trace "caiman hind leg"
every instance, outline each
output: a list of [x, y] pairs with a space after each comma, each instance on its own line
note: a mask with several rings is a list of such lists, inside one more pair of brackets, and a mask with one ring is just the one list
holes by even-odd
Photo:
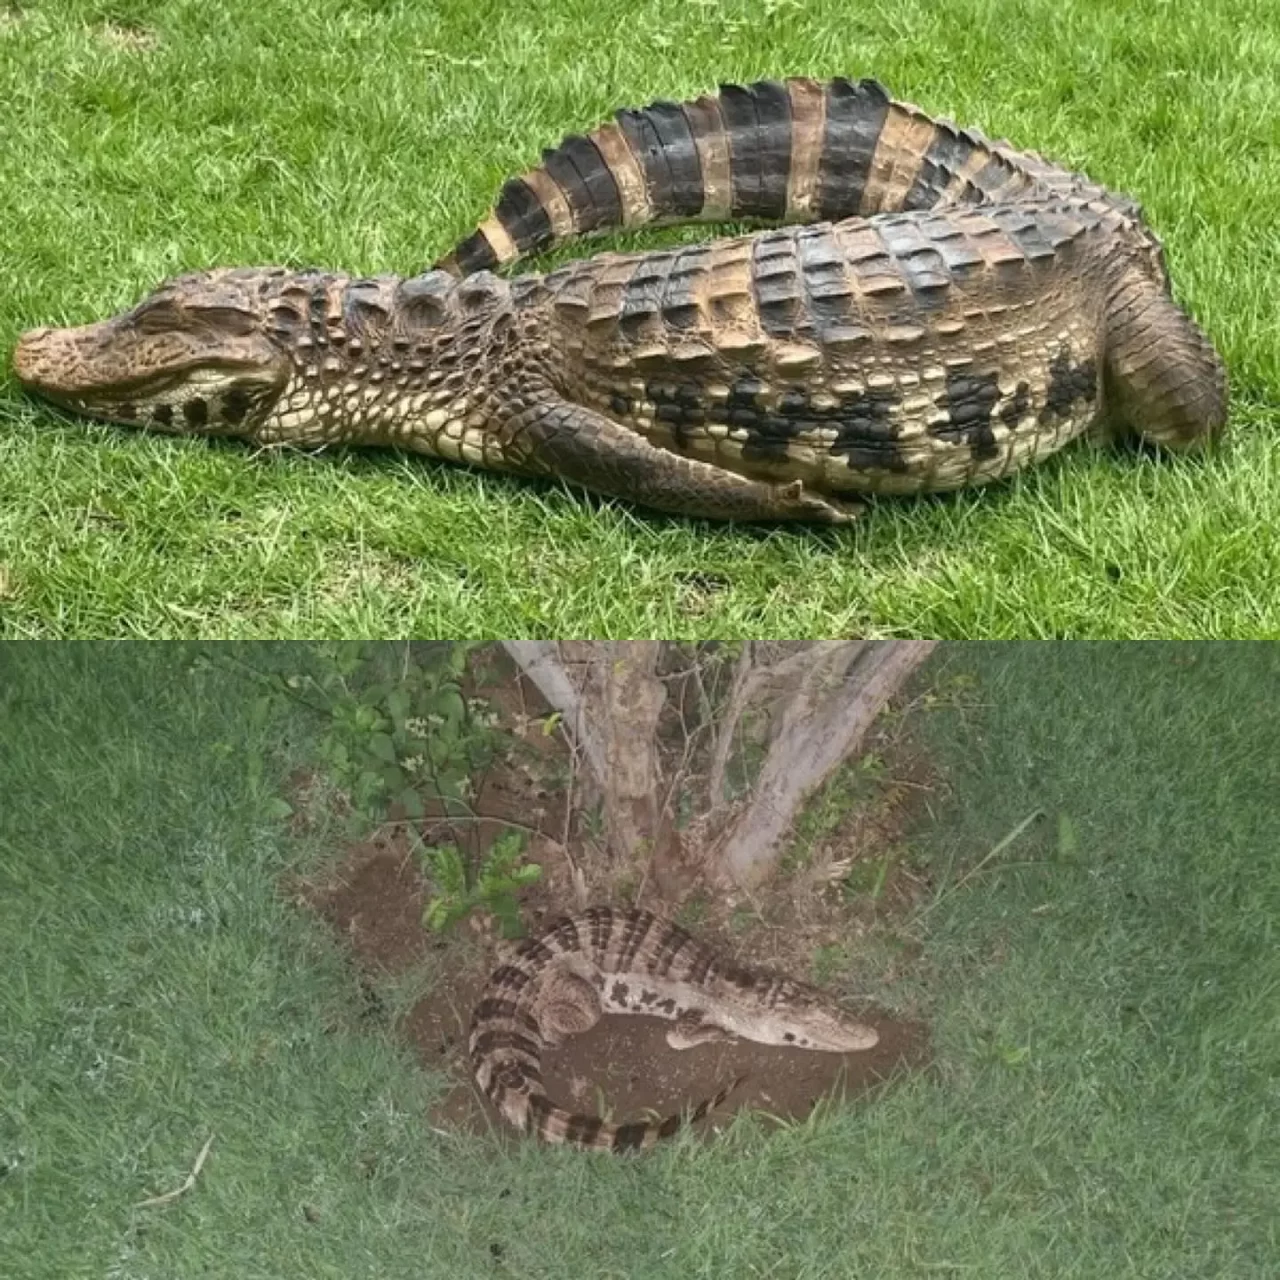
[[543, 1041], [550, 1047], [558, 1046], [565, 1037], [587, 1031], [598, 1022], [602, 1013], [599, 992], [588, 979], [562, 964], [554, 964], [542, 975], [534, 1009]]
[[729, 520], [796, 520], [838, 524], [850, 522], [861, 508], [855, 504], [839, 504], [805, 487], [800, 480], [777, 484], [757, 480], [658, 448], [641, 436], [594, 411], [551, 395], [508, 419], [505, 430], [511, 453], [522, 459], [519, 469], [527, 473], [558, 477], [600, 493], [680, 515]]
[[1228, 402], [1226, 369], [1202, 330], [1173, 302], [1164, 286], [1132, 267], [1111, 295], [1107, 317], [1105, 376], [1107, 421], [1109, 430], [1126, 429], [1161, 447], [1182, 451], [1204, 447], [1220, 434], [1226, 422]]

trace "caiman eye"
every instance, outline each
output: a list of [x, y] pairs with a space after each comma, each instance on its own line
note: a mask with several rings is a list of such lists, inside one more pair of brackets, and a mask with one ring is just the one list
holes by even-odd
[[146, 299], [133, 312], [132, 319], [134, 326], [141, 332], [147, 334], [157, 334], [170, 332], [178, 326], [180, 322], [178, 309], [171, 299], [166, 298]]
[[254, 315], [238, 308], [229, 306], [211, 306], [194, 309], [201, 321], [222, 334], [236, 336], [246, 336], [254, 332], [257, 326], [257, 321]]

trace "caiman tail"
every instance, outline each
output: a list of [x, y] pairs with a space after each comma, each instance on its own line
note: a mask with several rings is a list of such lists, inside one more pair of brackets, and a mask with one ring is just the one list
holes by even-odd
[[624, 109], [591, 133], [570, 135], [544, 155], [541, 166], [506, 182], [489, 217], [437, 265], [457, 275], [499, 268], [581, 236], [649, 225], [740, 220], [780, 223], [806, 223], [956, 205], [1006, 202], [1029, 196], [1062, 195], [1106, 200], [1134, 213], [1134, 204], [1065, 169], [895, 100], [875, 81], [791, 79], [721, 86], [718, 93], [683, 102], [657, 101], [641, 109]]

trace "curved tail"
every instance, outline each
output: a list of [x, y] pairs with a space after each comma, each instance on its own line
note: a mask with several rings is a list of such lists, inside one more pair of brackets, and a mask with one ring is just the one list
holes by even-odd
[[684, 102], [658, 101], [638, 110], [624, 109], [588, 135], [572, 135], [544, 154], [542, 165], [506, 183], [490, 216], [436, 265], [457, 275], [501, 267], [579, 236], [623, 228], [693, 221], [762, 220], [773, 222], [809, 222], [1054, 194], [1105, 199], [1135, 213], [1136, 206], [1075, 173], [895, 100], [875, 81], [793, 79], [721, 86], [719, 93]]
[[722, 1103], [746, 1078], [740, 1075], [711, 1097], [700, 1102], [686, 1113], [674, 1113], [659, 1121], [640, 1121], [624, 1124], [613, 1124], [595, 1116], [571, 1112], [553, 1103], [539, 1087], [490, 1090], [489, 1095], [506, 1118], [527, 1133], [550, 1143], [569, 1145], [582, 1149], [621, 1152], [649, 1149], [665, 1138], [673, 1136], [679, 1129], [702, 1119]]

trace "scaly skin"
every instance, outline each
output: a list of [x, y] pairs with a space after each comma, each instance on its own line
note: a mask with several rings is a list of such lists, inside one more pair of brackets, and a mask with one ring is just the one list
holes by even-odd
[[[587, 1030], [605, 1011], [663, 1017], [674, 1023], [667, 1040], [676, 1049], [736, 1035], [756, 1042], [835, 1052], [866, 1051], [878, 1042], [878, 1032], [836, 1007], [820, 991], [789, 979], [744, 968], [715, 956], [682, 929], [646, 911], [594, 907], [577, 916], [563, 918], [537, 937], [518, 944], [509, 959], [495, 970], [473, 1013], [468, 1052], [477, 1083], [511, 1124], [546, 1141], [597, 1150], [622, 1151], [647, 1148], [678, 1130], [682, 1117], [618, 1125], [562, 1109], [547, 1099], [541, 1076], [541, 1052], [567, 1035]], [[691, 1120], [700, 1119], [731, 1093], [736, 1081], [692, 1110]]]
[[[210, 271], [169, 282], [132, 312], [80, 329], [31, 331], [19, 342], [14, 367], [26, 386], [82, 413], [172, 431], [243, 436], [264, 445], [390, 444], [522, 475], [553, 477], [670, 512], [719, 518], [847, 520], [853, 494], [932, 491], [997, 480], [1087, 431], [1132, 432], [1169, 449], [1200, 448], [1226, 421], [1226, 376], [1209, 342], [1171, 300], [1158, 244], [1133, 203], [1039, 159], [927, 117], [870, 83], [792, 81], [734, 88], [683, 106], [657, 103], [547, 154], [543, 167], [507, 185], [494, 215], [434, 271], [406, 281], [267, 269]], [[572, 236], [621, 225], [731, 216], [822, 222], [648, 254], [604, 254], [549, 273], [502, 281], [487, 269]]]

